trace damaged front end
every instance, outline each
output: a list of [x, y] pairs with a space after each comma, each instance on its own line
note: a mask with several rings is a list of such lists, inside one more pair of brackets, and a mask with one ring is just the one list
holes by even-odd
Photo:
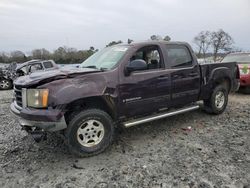
[[23, 127], [22, 125], [22, 130], [24, 130], [31, 135], [34, 140], [34, 141], [38, 143], [42, 141], [47, 140], [47, 133], [42, 129], [40, 129], [36, 127], [32, 127], [24, 125]]
[[[48, 132], [60, 132], [68, 127], [65, 118], [65, 109], [72, 97], [83, 97], [82, 93], [89, 90], [83, 90], [82, 87], [77, 87], [76, 84], [80, 84], [82, 86], [82, 81], [87, 74], [100, 72], [99, 70], [86, 68], [88, 69], [66, 70], [56, 70], [45, 72], [36, 72], [29, 75], [20, 77], [14, 81], [14, 97], [13, 101], [10, 106], [11, 112], [17, 116], [20, 124], [23, 128], [25, 130], [33, 136], [36, 141], [39, 141], [46, 138], [45, 133]], [[75, 96], [70, 96], [70, 94], [73, 89], [79, 89], [74, 92]], [[77, 77], [81, 80], [76, 79], [72, 79]], [[72, 80], [77, 81], [73, 82]]]
[[[62, 130], [66, 128], [67, 128], [67, 126], [62, 109], [56, 108], [58, 109], [48, 108], [42, 108], [28, 107], [32, 105], [27, 101], [29, 100], [27, 94], [28, 89], [27, 88], [23, 88], [20, 86], [15, 85], [14, 90], [14, 98], [12, 103], [11, 104], [10, 108], [12, 113], [17, 116], [20, 124], [23, 130], [27, 131], [30, 135], [31, 134], [35, 141], [38, 142], [42, 140], [46, 139], [46, 132], [54, 132]], [[40, 105], [35, 100], [34, 105]], [[37, 96], [42, 98], [43, 101], [44, 96]], [[33, 94], [36, 95], [36, 93]], [[40, 104], [43, 105], [45, 104]]]

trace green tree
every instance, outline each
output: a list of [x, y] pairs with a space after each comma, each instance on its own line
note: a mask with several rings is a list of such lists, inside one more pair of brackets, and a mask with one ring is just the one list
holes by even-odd
[[150, 36], [150, 39], [153, 40], [158, 40], [156, 41], [161, 40], [162, 40], [162, 37], [159, 35], [154, 35]]
[[11, 52], [10, 57], [10, 61], [13, 62], [13, 61], [16, 62], [21, 63], [26, 61], [27, 59], [26, 55], [21, 51], [18, 50], [16, 51]]
[[50, 52], [47, 50], [43, 48], [42, 49], [38, 49], [32, 50], [32, 55], [33, 59], [43, 59], [43, 60], [51, 58], [50, 57]]
[[108, 47], [122, 43], [122, 41], [120, 40], [116, 41], [113, 41], [106, 45], [106, 47]]
[[164, 37], [165, 42], [166, 41], [170, 41], [171, 39], [171, 37], [167, 35]]

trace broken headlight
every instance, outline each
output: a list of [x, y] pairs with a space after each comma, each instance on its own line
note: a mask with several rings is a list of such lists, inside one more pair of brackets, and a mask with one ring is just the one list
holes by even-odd
[[46, 108], [48, 105], [48, 98], [49, 90], [47, 89], [27, 89], [27, 105], [28, 107], [41, 108]]

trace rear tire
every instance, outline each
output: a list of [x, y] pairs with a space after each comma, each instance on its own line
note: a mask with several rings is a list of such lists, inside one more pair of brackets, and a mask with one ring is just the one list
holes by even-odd
[[113, 122], [110, 116], [104, 111], [97, 109], [88, 109], [80, 112], [74, 116], [71, 116], [68, 127], [65, 132], [66, 145], [68, 145], [70, 152], [80, 157], [85, 157], [92, 156], [98, 154], [102, 152], [110, 145], [113, 140], [114, 134], [114, 127]]
[[12, 81], [5, 79], [0, 79], [0, 90], [7, 90], [12, 89], [13, 83], [12, 85]]
[[226, 108], [228, 101], [228, 91], [226, 87], [222, 85], [219, 85], [215, 87], [209, 99], [205, 100], [204, 99], [204, 104], [205, 110], [207, 113], [216, 114], [220, 114], [224, 112]]

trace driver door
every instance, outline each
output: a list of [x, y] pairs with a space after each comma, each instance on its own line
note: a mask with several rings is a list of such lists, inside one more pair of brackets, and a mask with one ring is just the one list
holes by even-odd
[[136, 59], [140, 59], [144, 60], [147, 64], [147, 69], [145, 70], [135, 71], [126, 76], [124, 74], [121, 79], [122, 83], [119, 87], [121, 109], [123, 114], [127, 117], [133, 117], [146, 114], [150, 114], [168, 106], [170, 99], [170, 89], [171, 85], [170, 76], [170, 72], [164, 69], [164, 65], [163, 56], [161, 50], [159, 46], [154, 45], [141, 48], [130, 58], [130, 62]]

